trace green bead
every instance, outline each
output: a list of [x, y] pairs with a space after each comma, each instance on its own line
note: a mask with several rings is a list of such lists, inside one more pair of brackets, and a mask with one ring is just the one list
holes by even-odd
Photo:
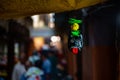
[[79, 36], [80, 35], [80, 31], [78, 30], [76, 31], [71, 31], [71, 35], [74, 36]]

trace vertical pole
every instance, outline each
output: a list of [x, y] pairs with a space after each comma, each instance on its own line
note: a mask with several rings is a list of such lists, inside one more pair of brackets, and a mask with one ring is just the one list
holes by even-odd
[[11, 80], [12, 73], [14, 64], [14, 42], [13, 38], [12, 33], [13, 30], [11, 25], [11, 21], [10, 20], [8, 27], [8, 42], [7, 40], [8, 48], [8, 55], [7, 53], [8, 58], [7, 69], [8, 77], [7, 75], [7, 80]]

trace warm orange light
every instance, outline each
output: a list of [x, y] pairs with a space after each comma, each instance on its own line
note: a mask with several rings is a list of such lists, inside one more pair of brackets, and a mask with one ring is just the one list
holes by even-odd
[[36, 50], [40, 50], [40, 49], [44, 44], [44, 38], [42, 37], [35, 37], [34, 39], [33, 37], [34, 46]]

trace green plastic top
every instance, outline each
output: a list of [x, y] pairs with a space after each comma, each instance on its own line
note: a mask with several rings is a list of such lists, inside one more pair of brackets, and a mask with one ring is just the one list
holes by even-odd
[[68, 22], [71, 24], [78, 23], [82, 23], [82, 20], [78, 20], [74, 18], [70, 18]]

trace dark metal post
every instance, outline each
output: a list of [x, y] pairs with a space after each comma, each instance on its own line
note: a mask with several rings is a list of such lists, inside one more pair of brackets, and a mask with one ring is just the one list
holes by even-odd
[[8, 27], [8, 42], [7, 40], [8, 48], [8, 55], [7, 53], [8, 57], [7, 69], [8, 77], [7, 75], [7, 80], [11, 80], [12, 73], [14, 65], [14, 40], [12, 34], [13, 28], [12, 30], [11, 22], [10, 20]]

